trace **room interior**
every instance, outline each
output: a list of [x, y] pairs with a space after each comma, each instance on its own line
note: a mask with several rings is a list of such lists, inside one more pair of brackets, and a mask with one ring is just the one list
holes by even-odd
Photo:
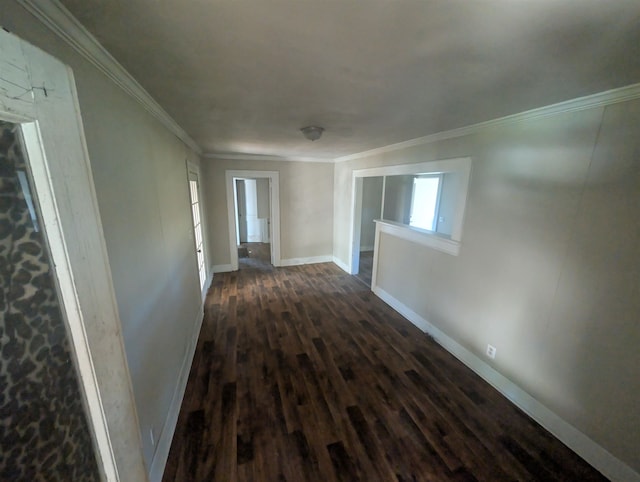
[[[307, 4], [283, 0], [268, 6], [227, 2], [105, 2], [73, 0], [10, 0], [3, 2], [0, 23], [4, 30], [67, 65], [72, 73], [95, 198], [117, 313], [112, 314], [126, 360], [118, 382], [134, 411], [137, 432], [111, 435], [111, 456], [124, 481], [129, 473], [144, 473], [149, 480], [161, 481], [200, 330], [206, 290], [214, 278], [234, 268], [233, 206], [229, 202], [228, 172], [277, 173], [279, 211], [270, 215], [272, 229], [277, 214], [278, 267], [332, 262], [346, 274], [354, 273], [354, 250], [371, 252], [373, 294], [414, 324], [611, 480], [640, 480], [640, 350], [640, 90], [640, 6], [636, 1], [530, 2], [481, 1], [470, 4], [443, 1], [359, 4], [338, 2]], [[387, 169], [452, 161], [469, 162], [468, 177], [456, 193], [459, 230], [443, 238], [379, 220], [375, 207], [357, 210], [356, 179], [365, 179], [366, 193], [377, 199]], [[197, 174], [200, 192], [205, 268], [204, 286], [199, 283], [187, 173]], [[354, 244], [355, 218], [366, 218], [366, 242]], [[312, 124], [325, 128], [319, 140], [306, 140], [299, 129]], [[56, 97], [56, 84], [31, 86]], [[110, 363], [107, 355], [94, 352], [95, 365]], [[105, 393], [110, 386], [98, 375], [98, 384]], [[433, 172], [463, 172], [441, 166]]]

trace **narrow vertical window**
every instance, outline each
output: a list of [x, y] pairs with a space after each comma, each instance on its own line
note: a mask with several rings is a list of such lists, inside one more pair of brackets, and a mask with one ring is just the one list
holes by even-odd
[[197, 173], [191, 172], [189, 174], [189, 182], [192, 214], [195, 242], [196, 254], [199, 277], [201, 290], [203, 290], [206, 280], [206, 272], [203, 242], [203, 238], [200, 209], [198, 178]]

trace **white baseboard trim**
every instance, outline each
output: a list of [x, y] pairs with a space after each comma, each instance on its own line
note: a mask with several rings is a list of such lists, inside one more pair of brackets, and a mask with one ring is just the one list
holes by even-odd
[[333, 256], [332, 260], [334, 264], [335, 264], [344, 271], [348, 274], [351, 274], [348, 265], [340, 259], [334, 256]]
[[233, 268], [231, 264], [224, 264], [222, 265], [215, 265], [212, 267], [212, 271], [215, 275], [215, 273], [220, 273], [229, 272], [233, 271]]
[[323, 255], [325, 256], [305, 257], [300, 258], [280, 259], [280, 266], [291, 266], [320, 263], [333, 262], [333, 255]]
[[204, 315], [204, 299], [199, 310], [198, 318], [194, 324], [191, 340], [182, 363], [178, 380], [176, 384], [170, 407], [163, 427], [158, 439], [157, 445], [150, 465], [149, 476], [149, 482], [161, 482], [165, 468], [178, 419], [189, 376], [192, 363], [195, 353]]
[[201, 297], [203, 302], [204, 303], [207, 293], [210, 287], [213, 280], [214, 271], [212, 266], [208, 271], [207, 276], [201, 293]]
[[432, 336], [438, 343], [491, 385], [512, 402], [609, 479], [615, 482], [640, 482], [640, 474], [636, 472], [630, 467], [560, 417], [474, 354], [391, 295], [379, 286], [375, 286], [371, 289], [376, 295], [419, 328]]

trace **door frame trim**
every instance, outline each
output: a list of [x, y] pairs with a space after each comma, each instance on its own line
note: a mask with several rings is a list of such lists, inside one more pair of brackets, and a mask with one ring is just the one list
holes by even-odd
[[232, 271], [238, 270], [239, 262], [236, 242], [237, 238], [235, 213], [236, 209], [235, 202], [235, 194], [234, 183], [236, 179], [247, 178], [259, 179], [267, 177], [270, 181], [270, 203], [271, 225], [271, 263], [275, 266], [281, 266], [280, 241], [280, 211], [279, 188], [279, 171], [239, 170], [225, 170], [225, 177], [228, 219], [230, 262]]
[[[202, 178], [200, 166], [187, 158], [186, 162], [188, 194], [189, 206], [191, 206], [191, 199], [189, 183], [192, 175], [195, 175], [198, 186], [198, 197], [200, 216], [200, 223], [202, 234], [202, 245], [205, 267], [206, 278], [201, 293], [201, 299], [204, 300], [210, 284], [212, 272], [209, 268], [208, 251], [208, 241], [207, 236], [208, 230], [207, 221], [204, 215], [203, 209], [203, 205], [206, 201], [203, 195], [201, 179]], [[198, 278], [198, 284], [200, 284], [199, 275], [199, 268], [197, 264], [197, 253], [196, 256], [196, 267]], [[197, 250], [195, 235], [194, 231], [194, 250]], [[193, 227], [193, 220], [192, 218], [192, 229]]]
[[73, 74], [71, 69], [53, 57], [11, 34], [0, 30], [0, 66], [7, 69], [0, 81], [0, 118], [21, 124], [36, 203], [42, 219], [43, 231], [49, 251], [71, 349], [71, 356], [77, 370], [79, 387], [87, 417], [87, 421], [94, 443], [97, 465], [103, 481], [148, 480], [142, 452], [138, 420], [110, 268]]

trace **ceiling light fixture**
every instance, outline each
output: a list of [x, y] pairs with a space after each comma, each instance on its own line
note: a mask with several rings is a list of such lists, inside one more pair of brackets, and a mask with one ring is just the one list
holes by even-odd
[[318, 140], [322, 135], [324, 128], [317, 126], [309, 126], [299, 129], [307, 139], [313, 141]]

